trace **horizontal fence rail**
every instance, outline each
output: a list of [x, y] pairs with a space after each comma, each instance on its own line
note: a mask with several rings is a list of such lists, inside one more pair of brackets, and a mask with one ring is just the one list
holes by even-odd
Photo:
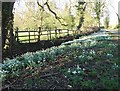
[[50, 40], [54, 38], [57, 38], [62, 37], [66, 35], [74, 35], [76, 32], [76, 30], [62, 29], [49, 30], [45, 29], [47, 30], [43, 29], [40, 28], [36, 30], [25, 30], [27, 31], [23, 30], [23, 31], [18, 29], [18, 27], [15, 31], [15, 37], [17, 41], [17, 42], [22, 43], [26, 43], [27, 42], [28, 43], [37, 42], [41, 40]]

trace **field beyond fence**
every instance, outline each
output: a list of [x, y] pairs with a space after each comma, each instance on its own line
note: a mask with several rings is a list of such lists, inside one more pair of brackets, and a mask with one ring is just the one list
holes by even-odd
[[48, 29], [50, 30], [46, 29], [46, 31], [44, 28], [44, 30], [40, 28], [35, 30], [36, 29], [32, 30], [27, 30], [29, 29], [25, 30], [19, 30], [18, 27], [15, 31], [15, 37], [17, 41], [17, 42], [22, 43], [28, 43], [37, 42], [41, 40], [48, 40], [55, 39], [61, 37], [63, 37], [67, 35], [75, 35], [76, 33], [76, 31], [75, 30], [63, 29], [56, 29], [52, 30]]

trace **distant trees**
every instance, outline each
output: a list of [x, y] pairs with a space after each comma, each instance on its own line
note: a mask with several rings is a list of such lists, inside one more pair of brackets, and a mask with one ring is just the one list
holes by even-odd
[[105, 5], [105, 1], [103, 0], [94, 0], [94, 8], [93, 8], [96, 15], [96, 18], [98, 22], [100, 28], [100, 20], [101, 16], [103, 16]]
[[[49, 16], [50, 18], [50, 14], [46, 12], [45, 11], [43, 7], [38, 7], [36, 2], [25, 2], [26, 8], [22, 11], [16, 12], [14, 20], [14, 27], [19, 27], [20, 29], [31, 28], [31, 29], [34, 28], [35, 29], [39, 27], [43, 28], [45, 24], [44, 22], [46, 21]], [[22, 23], [20, 26], [20, 21]]]
[[67, 3], [66, 3], [62, 13], [61, 16], [63, 17], [64, 21], [62, 22], [65, 22], [66, 26], [62, 26], [65, 28], [72, 29], [75, 27], [75, 17], [76, 16], [72, 15], [71, 6], [71, 0], [70, 1], [70, 5]]
[[[87, 2], [86, 4], [83, 0], [83, 2], [75, 1], [77, 5], [72, 7], [74, 7], [75, 13], [75, 15], [72, 14], [71, 5], [72, 4], [71, 0], [69, 0], [69, 4], [68, 5], [66, 4], [65, 8], [60, 10], [61, 9], [56, 8], [56, 4], [54, 0], [35, 0], [32, 2], [27, 2], [25, 3], [26, 7], [22, 12], [16, 12], [14, 18], [13, 16], [12, 9], [13, 11], [14, 2], [4, 3], [3, 4], [2, 8], [3, 8], [2, 12], [3, 16], [2, 22], [3, 22], [2, 28], [3, 46], [5, 45], [6, 38], [8, 35], [8, 31], [11, 30], [11, 35], [13, 32], [13, 18], [14, 20], [14, 27], [19, 27], [20, 29], [27, 28], [34, 28], [34, 29], [39, 27], [44, 28], [51, 28], [53, 29], [57, 27], [60, 28], [72, 28], [77, 27], [78, 31], [82, 27], [84, 23], [89, 24], [91, 20], [93, 24], [94, 19], [90, 19], [93, 16], [90, 16], [90, 13], [92, 12], [86, 11], [85, 10], [87, 6]], [[100, 16], [102, 15], [105, 3], [104, 2], [104, 1], [95, 0], [94, 5], [91, 9], [93, 8], [95, 13], [97, 17], [96, 17], [100, 25]], [[91, 17], [90, 18], [86, 18], [89, 17]]]
[[83, 1], [81, 2], [82, 1], [78, 1], [77, 11], [78, 9], [77, 13], [79, 17], [79, 23], [77, 27], [77, 31], [78, 29], [79, 31], [82, 26], [84, 21], [84, 14], [86, 7], [87, 4]]
[[98, 22], [97, 23], [96, 15], [93, 8], [94, 2], [89, 2], [89, 0], [85, 2], [87, 2], [86, 10], [84, 12], [84, 21], [83, 25], [88, 27], [92, 27], [97, 26]]
[[[23, 12], [18, 12], [19, 14], [16, 13], [15, 18], [15, 28], [16, 26], [23, 29], [24, 28], [39, 28], [37, 27], [46, 28], [52, 28], [52, 29], [56, 27], [64, 26], [68, 26], [64, 23], [65, 20], [60, 16], [58, 15], [60, 15], [56, 8], [56, 5], [54, 1], [52, 1], [46, 0], [48, 1], [41, 0], [40, 2], [36, 0], [37, 1], [31, 2], [33, 3], [29, 2], [26, 2], [26, 10]], [[22, 27], [20, 24], [19, 26], [18, 18], [22, 15], [23, 17], [21, 18], [21, 22], [23, 22]]]
[[109, 26], [109, 16], [106, 16], [104, 20], [104, 27], [106, 30]]
[[120, 30], [120, 15], [118, 14], [120, 10], [119, 11], [120, 3], [119, 1], [118, 6], [118, 12], [116, 12], [115, 7], [112, 6], [112, 4], [110, 4], [114, 11], [117, 17], [118, 23], [116, 27], [116, 28]]
[[104, 14], [104, 27], [106, 30], [109, 26], [110, 19], [109, 15], [109, 11], [107, 7], [108, 6], [106, 6]]
[[[97, 17], [96, 17], [100, 24], [100, 15], [102, 15], [102, 11], [103, 11], [104, 4], [103, 2], [99, 2], [99, 0], [95, 0], [94, 4], [89, 3], [87, 3], [83, 1], [81, 2], [76, 0], [76, 5], [73, 6], [72, 0], [69, 0], [69, 5], [68, 2], [67, 2], [64, 8], [64, 9], [57, 8], [56, 4], [54, 0], [37, 0], [33, 2], [34, 3], [28, 2], [26, 4], [26, 10], [25, 8], [24, 12], [19, 12], [15, 14], [15, 27], [18, 26], [20, 28], [28, 28], [26, 27], [33, 28], [39, 28], [37, 27], [46, 28], [52, 28], [52, 29], [56, 27], [59, 28], [69, 28], [71, 29], [76, 27], [79, 31], [83, 24], [88, 24], [89, 26], [93, 25], [92, 26], [96, 24], [97, 23], [93, 22], [97, 20], [90, 14], [94, 11], [95, 12]], [[88, 6], [90, 9], [88, 11]], [[87, 10], [85, 10], [86, 8], [87, 6]], [[91, 4], [90, 8], [89, 6]], [[103, 8], [102, 9], [102, 10], [99, 9]], [[75, 12], [75, 14], [72, 13]], [[22, 22], [22, 24], [19, 23]], [[75, 9], [70, 9], [73, 8]], [[87, 1], [89, 2], [89, 0]], [[72, 11], [73, 10], [75, 11]]]

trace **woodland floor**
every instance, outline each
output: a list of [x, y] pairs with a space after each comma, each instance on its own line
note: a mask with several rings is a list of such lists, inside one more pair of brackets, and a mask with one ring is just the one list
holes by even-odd
[[[31, 90], [33, 91], [36, 89], [84, 89], [105, 89], [116, 90], [120, 89], [118, 85], [118, 82], [119, 78], [117, 66], [115, 66], [118, 61], [117, 60], [118, 55], [118, 51], [112, 51], [114, 58], [106, 58], [104, 54], [110, 52], [110, 48], [101, 48], [96, 46], [96, 47], [91, 48], [97, 53], [95, 54], [99, 57], [94, 58], [81, 62], [74, 59], [74, 55], [75, 55], [79, 56], [81, 50], [73, 50], [73, 52], [65, 55], [58, 56], [55, 61], [51, 61], [47, 63], [48, 64], [44, 66], [39, 68], [28, 68], [24, 69], [21, 76], [8, 80], [4, 83], [4, 87], [6, 83], [7, 84], [9, 85], [9, 89], [12, 91], [14, 91], [11, 89], [23, 91], [23, 89]], [[74, 70], [79, 64], [79, 66], [81, 69], [85, 69], [84, 72], [84, 73], [79, 74], [72, 72], [68, 72], [69, 68]], [[104, 44], [109, 44], [109, 41], [106, 41], [105, 40]], [[92, 49], [90, 48], [89, 48], [84, 51], [89, 51]], [[33, 72], [32, 76], [29, 71], [32, 70]], [[112, 43], [116, 43], [116, 41], [110, 41]], [[114, 65], [115, 67], [112, 66]]]

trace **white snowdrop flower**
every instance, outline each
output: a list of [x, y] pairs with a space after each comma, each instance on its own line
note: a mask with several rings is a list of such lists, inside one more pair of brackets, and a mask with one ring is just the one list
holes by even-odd
[[76, 72], [79, 73], [81, 73], [81, 71]]
[[87, 62], [84, 63], [87, 64]]
[[113, 55], [108, 53], [107, 52], [107, 56], [112, 57], [113, 57]]
[[116, 65], [117, 68], [120, 66]]
[[78, 72], [74, 71], [71, 73], [75, 74]]
[[0, 74], [1, 73], [4, 71], [0, 70]]
[[67, 76], [63, 76], [66, 78], [67, 78]]
[[79, 57], [80, 59], [85, 57], [83, 56], [85, 55], [80, 55]]
[[92, 50], [91, 49], [90, 54], [95, 54], [95, 52], [96, 51]]
[[95, 45], [96, 43], [96, 41], [92, 41], [91, 44], [91, 45]]
[[37, 62], [40, 63], [40, 61]]
[[68, 72], [70, 73], [71, 72], [69, 67]]
[[3, 73], [8, 73], [8, 71], [3, 70]]
[[85, 68], [83, 68], [83, 71], [85, 71]]
[[23, 61], [22, 64], [23, 65], [24, 65]]
[[67, 86], [71, 88], [73, 86], [69, 85]]
[[29, 60], [28, 62], [30, 63], [32, 61]]
[[115, 63], [116, 64], [114, 64], [117, 69], [118, 65]]
[[78, 66], [80, 65], [77, 65], [77, 69], [82, 69]]

